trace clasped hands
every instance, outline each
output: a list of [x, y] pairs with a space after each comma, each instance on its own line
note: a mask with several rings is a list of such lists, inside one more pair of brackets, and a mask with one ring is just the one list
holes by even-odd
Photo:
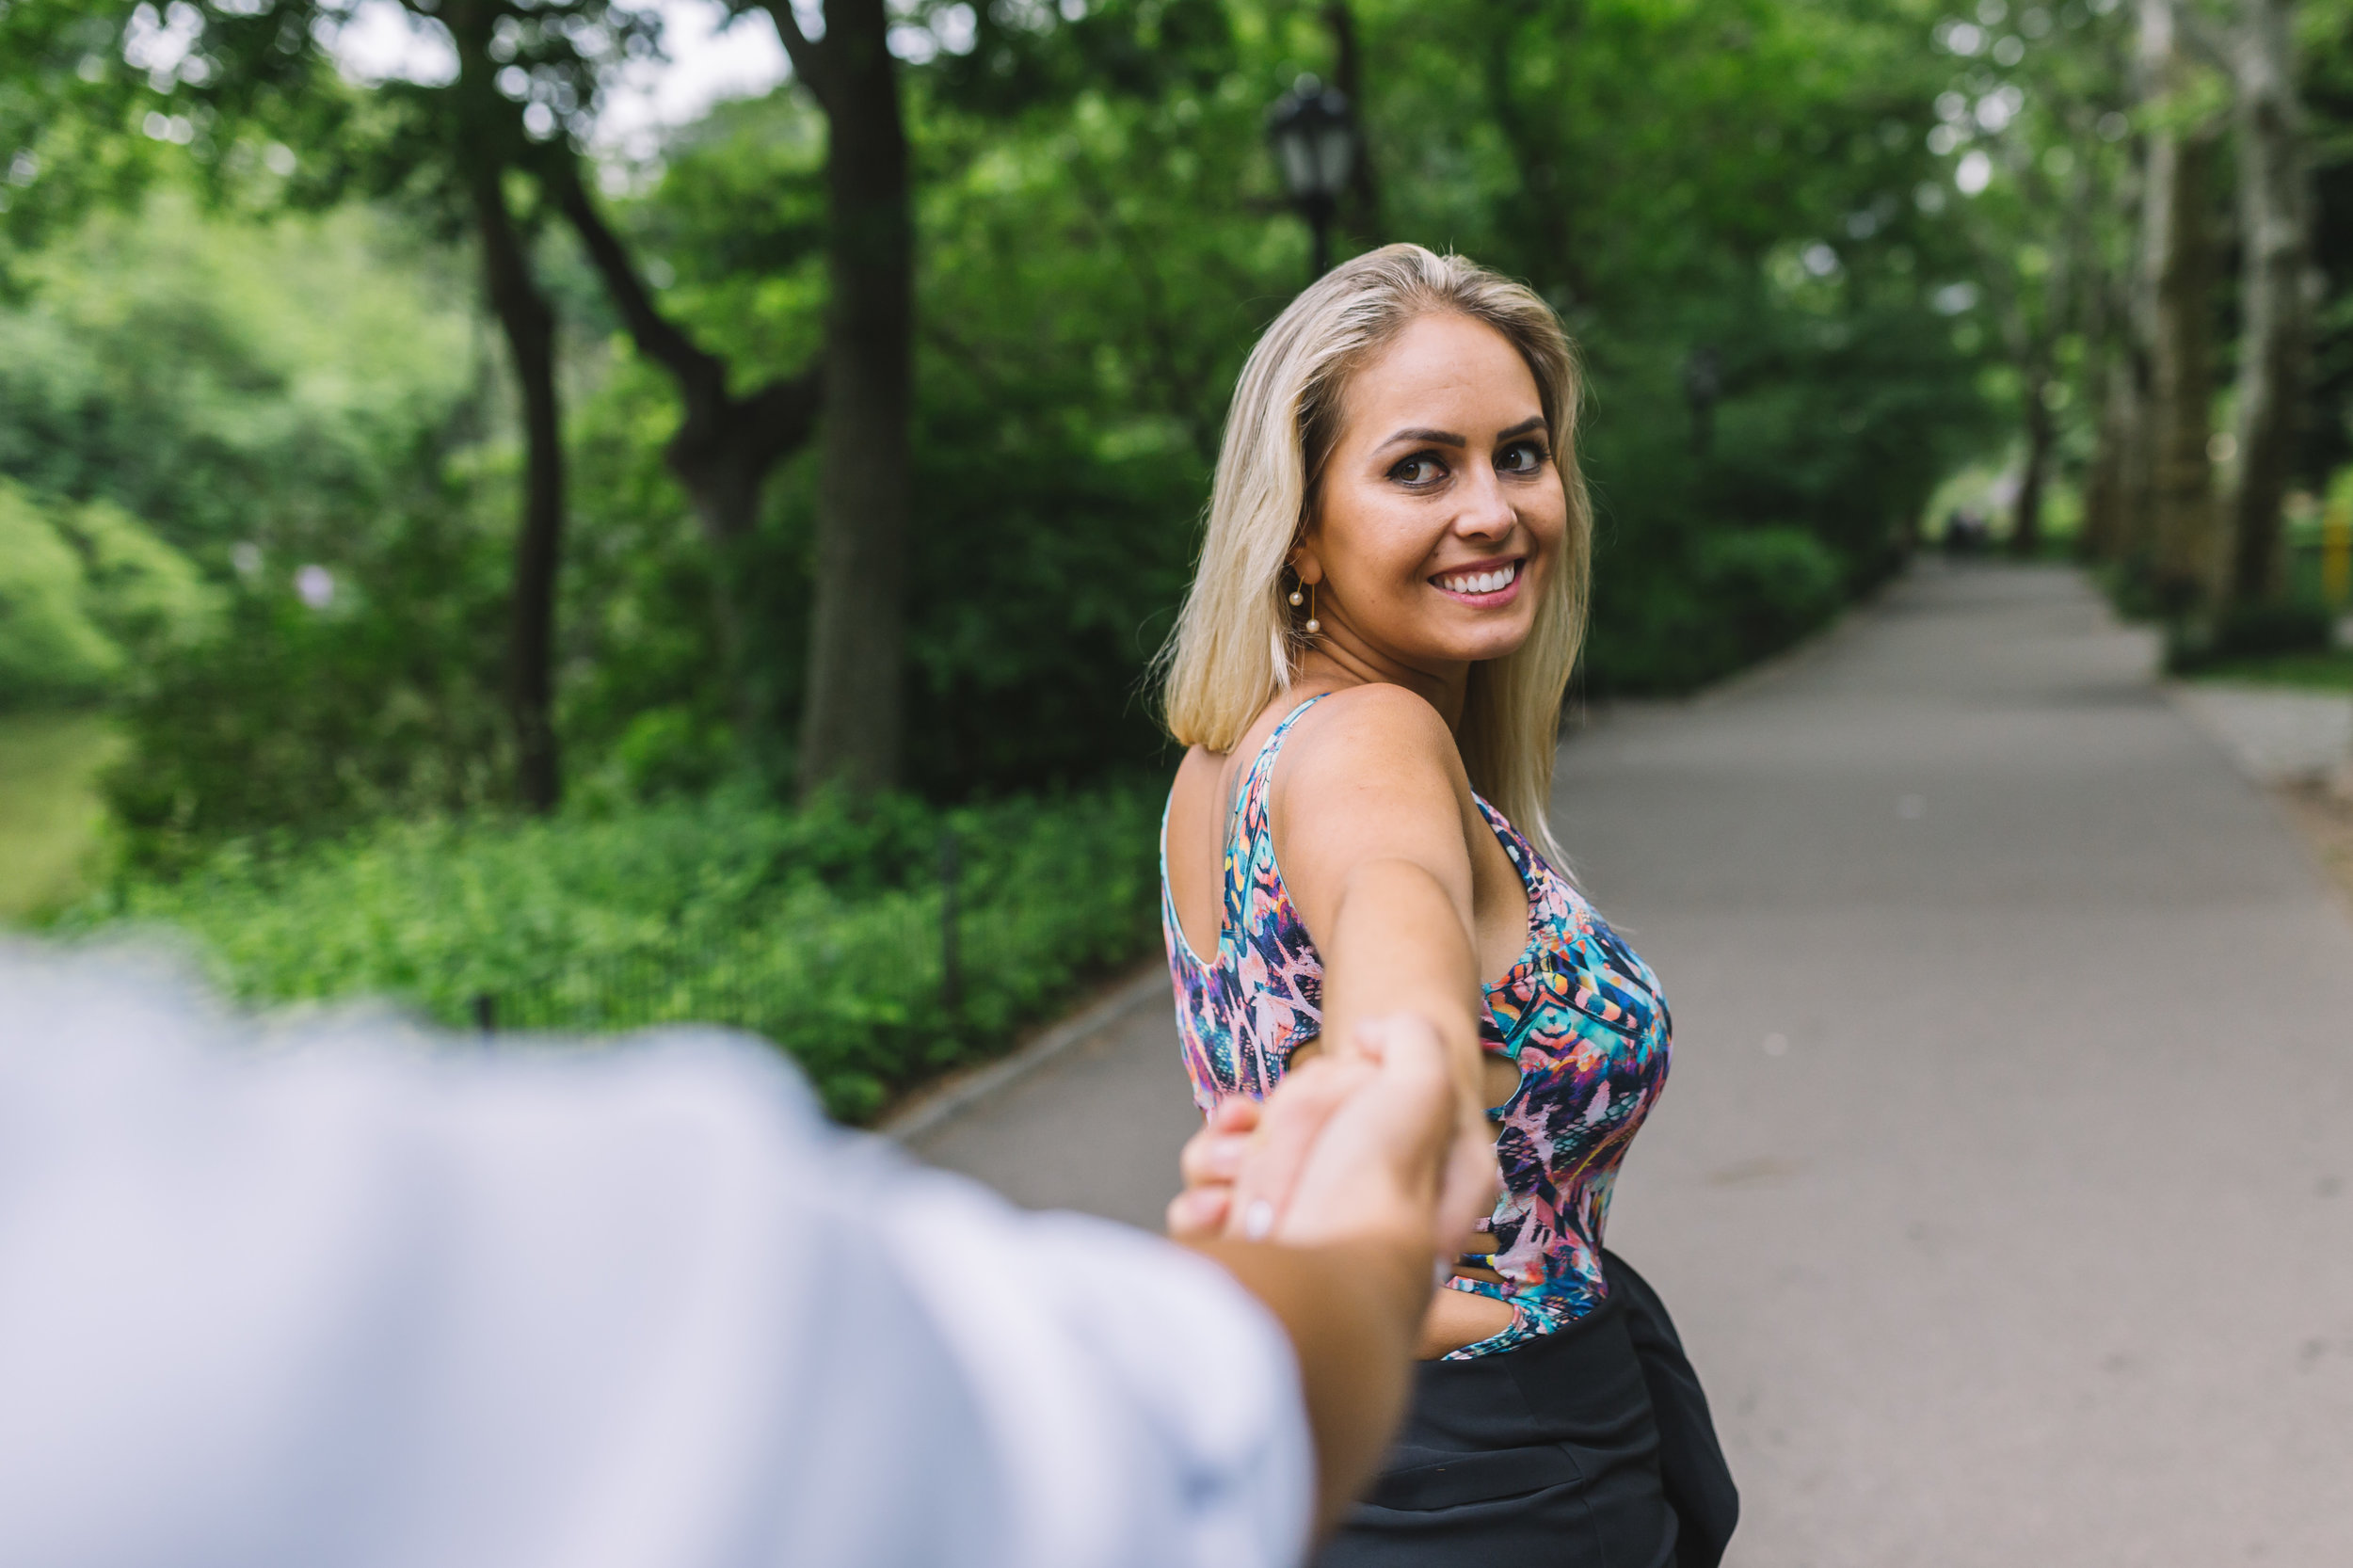
[[1464, 1238], [1492, 1208], [1498, 1183], [1491, 1132], [1475, 1095], [1450, 1068], [1438, 1031], [1417, 1014], [1401, 1013], [1363, 1022], [1341, 1049], [1327, 1049], [1294, 1067], [1263, 1103], [1237, 1094], [1223, 1100], [1182, 1152], [1185, 1187], [1166, 1212], [1169, 1234], [1180, 1242], [1216, 1238], [1299, 1246], [1369, 1243], [1411, 1252], [1441, 1268], [1465, 1250]]

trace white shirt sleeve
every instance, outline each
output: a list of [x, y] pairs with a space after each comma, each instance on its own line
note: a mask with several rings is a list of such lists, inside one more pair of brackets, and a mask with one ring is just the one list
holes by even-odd
[[792, 1071], [763, 1045], [710, 1032], [619, 1046], [437, 1050], [389, 1020], [321, 1022], [254, 1049], [248, 1034], [155, 971], [0, 947], [0, 1560], [17, 1568], [635, 1567], [772, 1564], [958, 1568], [1254, 1568], [1297, 1561], [1310, 1525], [1312, 1458], [1288, 1340], [1224, 1271], [1156, 1239], [1093, 1220], [1017, 1212], [982, 1189], [825, 1127]]

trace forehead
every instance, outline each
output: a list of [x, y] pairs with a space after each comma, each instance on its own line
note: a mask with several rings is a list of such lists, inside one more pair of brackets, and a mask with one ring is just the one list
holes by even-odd
[[1395, 424], [1442, 424], [1476, 436], [1479, 427], [1504, 428], [1543, 412], [1535, 378], [1516, 348], [1500, 331], [1487, 324], [1450, 312], [1421, 316], [1411, 322], [1352, 378], [1342, 399], [1346, 435], [1382, 440]]

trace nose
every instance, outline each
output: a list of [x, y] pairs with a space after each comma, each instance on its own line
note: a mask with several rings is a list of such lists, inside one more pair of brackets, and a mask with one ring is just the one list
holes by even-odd
[[1463, 537], [1486, 542], [1499, 541], [1509, 536], [1516, 523], [1516, 513], [1492, 464], [1473, 464], [1474, 482], [1458, 492], [1463, 503], [1452, 526]]

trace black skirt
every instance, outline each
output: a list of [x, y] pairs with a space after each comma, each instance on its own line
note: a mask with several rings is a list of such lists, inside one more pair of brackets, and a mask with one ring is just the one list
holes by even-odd
[[1381, 1476], [1316, 1560], [1317, 1568], [1433, 1568], [1456, 1562], [1521, 1568], [1715, 1568], [1737, 1518], [1737, 1499], [1697, 1381], [1664, 1308], [1648, 1283], [1613, 1255], [1604, 1254], [1609, 1296], [1602, 1305], [1566, 1329], [1497, 1356], [1417, 1364], [1411, 1410]]

